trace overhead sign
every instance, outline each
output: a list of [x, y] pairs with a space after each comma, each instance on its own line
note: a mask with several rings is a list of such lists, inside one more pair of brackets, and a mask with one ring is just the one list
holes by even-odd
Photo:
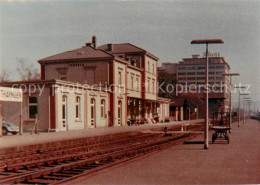
[[23, 98], [23, 93], [21, 89], [14, 88], [0, 87], [0, 101], [5, 101], [18, 102], [22, 102]]

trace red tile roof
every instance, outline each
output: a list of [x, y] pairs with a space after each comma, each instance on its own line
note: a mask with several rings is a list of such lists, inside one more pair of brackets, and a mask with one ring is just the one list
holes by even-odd
[[112, 58], [114, 57], [110, 54], [99, 49], [96, 49], [92, 47], [88, 46], [84, 46], [81, 48], [76, 49], [69, 51], [63, 52], [52, 56], [41, 59], [37, 62], [42, 63], [55, 61], [70, 60], [85, 59], [89, 59], [106, 58]]
[[132, 44], [128, 43], [120, 43], [118, 44], [112, 44], [112, 49], [113, 47], [112, 51], [108, 51], [108, 46], [109, 44], [102, 45], [97, 48], [100, 49], [101, 49], [105, 51], [113, 54], [128, 53], [145, 53], [149, 56], [157, 60], [159, 60], [159, 58], [143, 49]]

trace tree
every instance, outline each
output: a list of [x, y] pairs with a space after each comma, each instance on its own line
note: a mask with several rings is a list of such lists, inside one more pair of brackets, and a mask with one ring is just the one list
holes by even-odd
[[158, 96], [161, 97], [167, 98], [171, 98], [176, 96], [175, 90], [176, 86], [176, 77], [175, 77], [169, 73], [163, 70], [159, 71], [158, 72], [158, 79], [159, 87], [160, 87], [158, 91]]
[[17, 66], [16, 70], [20, 76], [21, 80], [25, 80], [27, 81], [40, 79], [40, 75], [37, 68], [34, 67], [34, 64], [31, 64], [27, 63], [25, 59], [23, 58], [17, 58], [18, 65]]
[[4, 70], [3, 70], [0, 75], [0, 84], [1, 82], [5, 82], [9, 81], [9, 77], [8, 73]]

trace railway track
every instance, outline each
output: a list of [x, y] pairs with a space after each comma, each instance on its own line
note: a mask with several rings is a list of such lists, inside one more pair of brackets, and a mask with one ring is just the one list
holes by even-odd
[[[162, 134], [144, 133], [136, 132], [134, 133], [126, 133], [109, 136], [97, 137], [94, 139], [87, 139], [77, 144], [70, 144], [63, 146], [52, 147], [46, 150], [27, 151], [23, 152], [0, 156], [0, 184], [13, 184], [17, 183], [22, 184], [57, 184], [72, 180], [80, 176], [86, 175], [136, 158], [152, 152], [160, 150], [171, 145], [182, 143], [183, 141], [198, 135], [197, 133], [175, 134], [164, 138]], [[199, 125], [195, 127], [192, 127], [192, 130], [201, 130], [203, 126]]]

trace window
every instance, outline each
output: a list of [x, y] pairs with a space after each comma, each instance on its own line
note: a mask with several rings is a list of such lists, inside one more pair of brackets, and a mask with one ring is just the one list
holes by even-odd
[[155, 92], [155, 80], [153, 80], [152, 83], [152, 90], [154, 94]]
[[64, 95], [62, 97], [62, 123], [63, 127], [66, 127], [67, 121], [67, 97], [68, 96]]
[[188, 72], [187, 75], [195, 75], [195, 72]]
[[38, 97], [30, 97], [29, 100], [29, 119], [34, 119], [36, 118], [36, 114], [38, 114], [37, 98]]
[[131, 88], [133, 91], [134, 87], [134, 78], [135, 77], [131, 76]]
[[205, 69], [205, 67], [199, 67], [196, 69], [200, 70]]
[[66, 80], [67, 78], [67, 70], [69, 69], [65, 68], [57, 68], [56, 70], [58, 71], [59, 75], [59, 79], [62, 80]]
[[81, 100], [79, 96], [77, 96], [76, 99], [76, 105], [75, 103], [76, 107], [76, 119], [81, 119], [81, 104], [80, 100]]
[[101, 101], [101, 118], [105, 118], [105, 101], [103, 98]]
[[150, 92], [150, 78], [148, 78], [147, 83], [147, 91]]
[[154, 73], [155, 75], [154, 64], [152, 64], [152, 65], [152, 73]]
[[197, 72], [197, 75], [205, 75], [205, 72]]
[[186, 67], [179, 67], [178, 70], [186, 70]]
[[185, 73], [178, 73], [179, 76], [183, 76], [187, 74]]
[[122, 83], [122, 72], [120, 70], [118, 73], [118, 84], [121, 85]]
[[122, 117], [122, 103], [120, 99], [118, 102], [118, 124], [121, 125]]
[[149, 73], [150, 71], [150, 62], [148, 60], [148, 69], [147, 67]]
[[95, 110], [95, 99], [93, 98], [91, 98], [90, 105], [91, 109], [90, 107], [91, 111], [91, 125], [94, 126], [95, 124], [95, 113], [96, 115]]
[[136, 79], [136, 88], [139, 92], [140, 89], [139, 88], [139, 82], [140, 84], [139, 80], [139, 76], [137, 76]]

